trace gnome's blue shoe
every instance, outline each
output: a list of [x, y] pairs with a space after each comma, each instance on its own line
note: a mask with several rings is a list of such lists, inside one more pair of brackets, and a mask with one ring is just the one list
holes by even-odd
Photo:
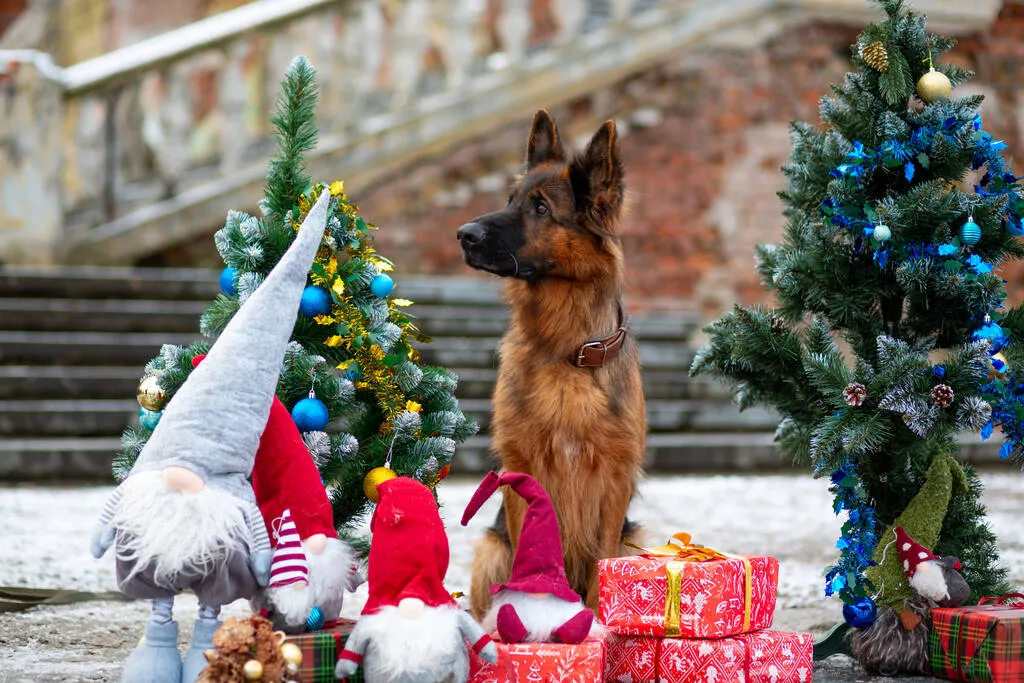
[[214, 649], [212, 638], [213, 634], [220, 627], [221, 623], [218, 619], [197, 619], [195, 623], [191, 644], [184, 657], [180, 681], [184, 683], [193, 683], [208, 663], [204, 653], [210, 649]]
[[147, 625], [144, 638], [132, 652], [125, 664], [122, 675], [122, 683], [178, 683], [181, 679], [182, 662], [177, 646], [178, 624], [174, 621], [160, 623], [151, 621]]

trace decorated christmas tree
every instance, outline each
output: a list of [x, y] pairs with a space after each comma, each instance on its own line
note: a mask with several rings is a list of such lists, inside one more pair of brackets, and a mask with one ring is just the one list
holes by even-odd
[[1005, 288], [997, 267], [1023, 255], [1024, 191], [1002, 157], [1003, 144], [985, 132], [979, 112], [982, 96], [952, 97], [951, 88], [971, 78], [969, 71], [937, 61], [954, 44], [951, 39], [926, 32], [925, 19], [900, 0], [874, 0], [887, 17], [865, 28], [852, 47], [853, 71], [820, 102], [822, 125], [792, 124], [793, 152], [784, 170], [789, 186], [781, 195], [787, 220], [783, 243], [757, 247], [758, 272], [779, 303], [775, 310], [737, 307], [706, 328], [711, 338], [695, 358], [691, 372], [714, 374], [734, 384], [739, 407], [768, 406], [781, 414], [775, 440], [781, 452], [831, 478], [836, 513], [847, 512], [836, 564], [827, 571], [825, 593], [842, 597], [847, 623], [865, 630], [877, 622], [876, 637], [901, 614], [903, 631], [921, 633], [914, 619], [905, 616], [919, 600], [894, 546], [896, 526], [936, 555], [957, 557], [973, 598], [1003, 593], [1005, 575], [980, 501], [982, 486], [975, 472], [956, 458], [961, 434], [973, 432], [986, 439], [997, 425], [1007, 439], [1000, 455], [1024, 461], [1023, 390], [1014, 373], [1024, 359], [1017, 337], [1024, 333], [1024, 313], [1004, 308]]
[[[458, 378], [446, 368], [421, 366], [412, 341], [430, 341], [419, 333], [407, 308], [413, 302], [390, 296], [395, 288], [392, 263], [374, 250], [372, 235], [374, 229], [347, 198], [342, 181], [315, 184], [305, 170], [303, 155], [314, 147], [318, 136], [313, 116], [318, 96], [313, 65], [299, 56], [285, 74], [272, 123], [277, 132], [278, 152], [270, 163], [259, 217], [232, 210], [214, 239], [226, 266], [220, 277], [221, 291], [200, 318], [201, 334], [214, 338], [262, 281], [294, 239], [296, 229], [321, 193], [331, 194], [326, 236], [311, 271], [276, 393], [290, 411], [328, 490], [337, 527], [343, 532], [376, 501], [376, 484], [396, 474], [413, 477], [432, 487], [447, 475], [456, 445], [476, 432], [477, 427], [460, 409], [454, 394]], [[140, 425], [126, 428], [113, 472], [120, 481], [126, 475], [160, 418], [162, 409], [193, 370], [193, 358], [208, 351], [209, 341], [199, 341], [186, 347], [167, 345], [147, 365], [139, 387]]]

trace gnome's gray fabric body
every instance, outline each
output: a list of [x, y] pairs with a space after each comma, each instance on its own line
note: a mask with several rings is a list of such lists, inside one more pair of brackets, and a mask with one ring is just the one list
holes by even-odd
[[[329, 193], [324, 192], [303, 223], [293, 243], [267, 277], [233, 317], [202, 362], [176, 392], [126, 480], [115, 489], [104, 510], [92, 542], [92, 553], [99, 557], [114, 543], [117, 554], [118, 589], [132, 597], [154, 600], [154, 610], [146, 641], [132, 653], [123, 680], [173, 683], [192, 680], [205, 664], [202, 654], [213, 631], [220, 605], [251, 596], [268, 580], [271, 554], [265, 526], [249, 480], [262, 431], [265, 427], [303, 289], [326, 225]], [[180, 673], [152, 670], [149, 641], [171, 641], [171, 600], [186, 588], [194, 591], [202, 604], [195, 637]], [[161, 668], [167, 669], [166, 652], [161, 652]]]

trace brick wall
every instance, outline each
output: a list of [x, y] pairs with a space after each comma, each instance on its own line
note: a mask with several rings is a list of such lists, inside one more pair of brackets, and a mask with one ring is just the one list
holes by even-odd
[[[785, 185], [779, 169], [790, 152], [787, 125], [791, 119], [817, 121], [817, 99], [848, 70], [848, 49], [858, 30], [821, 23], [790, 29], [754, 51], [712, 50], [691, 54], [554, 111], [566, 138], [580, 146], [605, 117], [621, 121], [631, 209], [623, 233], [632, 306], [696, 308], [709, 320], [735, 303], [770, 302], [753, 269], [753, 245], [778, 240], [782, 231], [781, 203], [774, 194]], [[400, 272], [467, 274], [455, 236], [456, 228], [476, 215], [502, 207], [510, 176], [519, 170], [530, 119], [526, 118], [443, 157], [422, 163], [355, 197], [369, 218], [384, 227], [377, 238], [381, 251], [396, 259]], [[1010, 143], [1010, 155], [1024, 159], [1024, 101], [1016, 91], [1024, 73], [1024, 2], [1008, 2], [990, 33], [964, 39], [950, 58], [977, 71], [979, 77], [967, 87], [988, 96], [984, 108], [986, 130]], [[1024, 267], [1008, 270], [1012, 302], [1024, 297]]]

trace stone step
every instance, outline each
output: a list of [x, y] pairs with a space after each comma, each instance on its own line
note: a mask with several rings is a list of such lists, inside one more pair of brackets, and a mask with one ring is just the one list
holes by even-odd
[[[711, 432], [727, 430], [731, 432], [773, 431], [779, 421], [776, 413], [763, 409], [752, 409], [740, 412], [732, 405], [719, 401], [650, 399], [645, 402], [649, 433], [678, 432]], [[490, 429], [492, 402], [487, 398], [460, 399], [460, 407], [480, 425], [481, 431], [486, 432]]]
[[94, 436], [117, 436], [129, 422], [137, 422], [138, 404], [134, 398], [117, 399], [56, 400], [28, 401], [23, 400], [0, 401], [0, 436], [44, 436], [51, 437]]
[[120, 332], [198, 333], [200, 316], [207, 306], [205, 302], [198, 301], [118, 299], [97, 299], [0, 298], [0, 329], [30, 331], [63, 331], [74, 330]]
[[120, 446], [119, 438], [108, 437], [92, 438], [71, 437], [67, 438], [28, 438], [10, 439], [0, 438], [0, 481], [80, 480], [112, 483], [111, 462]]
[[56, 331], [0, 331], [0, 363], [5, 365], [18, 364], [133, 366], [140, 371], [146, 362], [156, 355], [163, 344], [176, 344], [185, 345], [201, 339], [200, 334], [161, 333], [64, 332]]
[[[460, 338], [437, 338], [430, 344], [418, 346], [424, 361], [429, 364], [451, 367], [497, 368], [497, 339], [488, 337], [474, 338], [470, 337]], [[695, 351], [683, 342], [649, 342], [640, 345], [641, 364], [646, 368], [659, 369], [688, 369]]]
[[[712, 378], [706, 377], [689, 378], [686, 368], [660, 369], [645, 366], [642, 371], [645, 397], [649, 400], [656, 399], [677, 399], [712, 400], [724, 404], [731, 404], [733, 393], [722, 383]], [[456, 394], [461, 398], [491, 398], [498, 371], [494, 367], [486, 368], [462, 368], [456, 367], [452, 370], [459, 376], [459, 385]]]
[[0, 367], [0, 400], [65, 399], [81, 398], [98, 399], [111, 399], [132, 397], [143, 371], [143, 366], [84, 366], [13, 365]]
[[0, 297], [112, 299], [187, 299], [209, 301], [219, 292], [219, 271], [209, 269], [119, 268], [79, 266], [42, 267], [20, 266], [0, 266]]

